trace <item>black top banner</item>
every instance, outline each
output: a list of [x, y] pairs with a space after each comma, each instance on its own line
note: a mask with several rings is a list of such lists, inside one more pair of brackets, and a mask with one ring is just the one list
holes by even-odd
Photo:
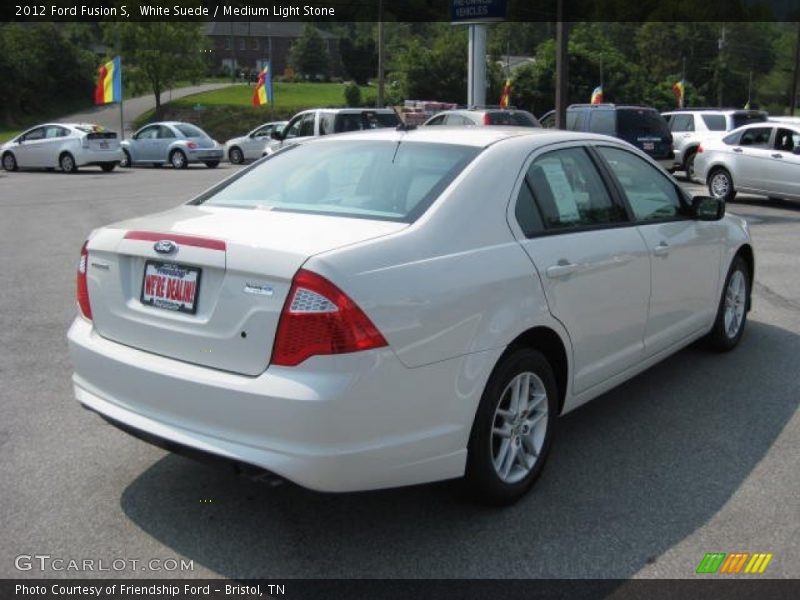
[[426, 21], [488, 22], [501, 20], [512, 21], [543, 22], [614, 21], [621, 22], [672, 21], [732, 22], [737, 21], [800, 21], [800, 0], [453, 0], [111, 0], [10, 0], [4, 1], [0, 7], [0, 21], [192, 21], [312, 21], [316, 22], [389, 21], [415, 22]]

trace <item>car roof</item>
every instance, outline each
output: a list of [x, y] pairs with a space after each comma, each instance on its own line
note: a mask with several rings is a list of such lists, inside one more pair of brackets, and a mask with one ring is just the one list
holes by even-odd
[[315, 138], [307, 143], [325, 143], [338, 140], [351, 140], [437, 143], [469, 146], [484, 148], [507, 139], [532, 136], [543, 145], [565, 141], [607, 141], [620, 142], [617, 138], [590, 133], [538, 128], [503, 126], [484, 127], [455, 126], [451, 127], [424, 127], [412, 129], [382, 128], [340, 134]]
[[607, 109], [646, 110], [657, 111], [652, 106], [638, 105], [617, 104], [611, 103], [592, 104], [584, 103], [572, 104], [567, 107], [567, 110], [574, 109], [583, 108], [595, 110], [602, 109]]
[[366, 107], [362, 108], [356, 107], [345, 107], [341, 108], [325, 107], [321, 108], [316, 108], [308, 109], [299, 112], [294, 115], [312, 112], [326, 112], [330, 113], [353, 114], [368, 113], [391, 114], [396, 114], [393, 108], [370, 108]]

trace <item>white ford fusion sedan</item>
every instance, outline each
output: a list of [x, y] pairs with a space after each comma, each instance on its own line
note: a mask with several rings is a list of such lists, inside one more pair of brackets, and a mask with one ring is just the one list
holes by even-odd
[[283, 150], [246, 168], [181, 207], [94, 230], [81, 250], [77, 279], [78, 314], [68, 334], [77, 400], [124, 430], [173, 450], [198, 452], [261, 468], [310, 488], [327, 491], [365, 490], [462, 477], [482, 499], [502, 504], [519, 498], [540, 474], [549, 450], [554, 419], [619, 384], [701, 337], [719, 351], [734, 348], [744, 330], [754, 272], [754, 255], [745, 221], [725, 213], [722, 200], [688, 197], [667, 173], [628, 143], [609, 137], [542, 129], [504, 128], [426, 128], [414, 131], [382, 130], [321, 138]]

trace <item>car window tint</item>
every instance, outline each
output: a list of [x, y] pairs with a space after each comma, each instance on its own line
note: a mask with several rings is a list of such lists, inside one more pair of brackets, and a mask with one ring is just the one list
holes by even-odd
[[169, 127], [161, 125], [158, 130], [157, 137], [160, 139], [167, 139], [176, 137], [173, 131]]
[[798, 132], [788, 129], [779, 128], [777, 131], [774, 145], [775, 149], [788, 152], [792, 152], [795, 148], [800, 147], [800, 135]]
[[298, 136], [300, 129], [302, 121], [305, 115], [301, 115], [292, 119], [287, 126], [285, 130], [284, 137], [287, 138], [293, 138]]
[[447, 125], [454, 126], [458, 126], [473, 125], [473, 123], [461, 115], [451, 113], [446, 116], [445, 123]]
[[236, 207], [381, 219], [410, 222], [417, 218], [479, 152], [478, 148], [458, 145], [410, 142], [331, 140], [317, 144], [297, 145], [287, 151], [277, 153], [259, 165], [212, 194], [200, 198], [195, 202]]
[[531, 236], [544, 230], [541, 214], [536, 206], [530, 184], [526, 176], [523, 181], [517, 200], [515, 208], [515, 215], [520, 226], [526, 236]]
[[320, 135], [326, 135], [335, 133], [335, 115], [332, 113], [320, 113], [319, 127], [319, 131]]
[[767, 121], [767, 115], [759, 112], [750, 113], [744, 112], [739, 113], [734, 113], [732, 116], [733, 128], [737, 128], [747, 124], [763, 122]]
[[48, 126], [45, 130], [45, 138], [56, 138], [65, 136], [67, 133], [65, 129], [61, 127], [55, 126]]
[[584, 148], [569, 148], [549, 152], [536, 159], [530, 167], [526, 175], [527, 184], [529, 185], [544, 228], [549, 230], [606, 224], [625, 221], [626, 217], [624, 210], [614, 203], [592, 161]]
[[153, 139], [157, 136], [158, 132], [158, 126], [153, 126], [144, 129], [140, 131], [135, 135], [134, 139], [140, 140], [149, 139]]
[[314, 131], [315, 113], [312, 112], [305, 115], [301, 119], [297, 135], [299, 137], [314, 136]]
[[656, 168], [645, 160], [625, 150], [604, 146], [598, 148], [599, 153], [603, 156], [621, 186], [638, 221], [653, 221], [674, 219], [680, 215], [681, 204], [678, 191], [674, 183]]
[[24, 136], [23, 141], [33, 141], [43, 139], [45, 136], [45, 128], [40, 127], [31, 131]]
[[597, 111], [592, 114], [590, 125], [590, 131], [598, 134], [615, 135], [616, 125], [615, 111]]
[[712, 131], [724, 131], [727, 129], [726, 124], [726, 119], [724, 115], [711, 115], [703, 114], [702, 118], [707, 128]]
[[743, 146], [768, 147], [768, 146], [772, 131], [772, 127], [754, 127], [743, 132], [738, 144]]
[[193, 125], [185, 123], [175, 125], [175, 128], [183, 135], [188, 138], [204, 138], [208, 136], [199, 128]]
[[653, 109], [643, 108], [626, 108], [618, 110], [617, 119], [619, 136], [624, 139], [630, 141], [636, 141], [639, 136], [656, 136], [664, 138], [669, 137], [669, 130], [666, 122], [662, 116]]
[[674, 132], [692, 132], [695, 130], [694, 121], [694, 115], [688, 114], [675, 114], [670, 121], [670, 130]]
[[428, 126], [433, 125], [443, 125], [445, 120], [446, 115], [439, 115], [431, 119], [427, 124]]
[[585, 112], [581, 110], [575, 110], [571, 111], [567, 111], [566, 126], [567, 130], [578, 131], [582, 131], [583, 129], [585, 117]]

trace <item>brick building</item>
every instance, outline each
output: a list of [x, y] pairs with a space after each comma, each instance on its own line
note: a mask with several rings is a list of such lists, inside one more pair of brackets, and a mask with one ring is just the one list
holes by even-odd
[[[208, 22], [206, 33], [212, 43], [214, 66], [226, 68], [260, 69], [266, 61], [271, 61], [274, 74], [283, 74], [288, 66], [290, 49], [293, 42], [302, 35], [305, 24], [298, 22], [219, 22]], [[341, 75], [338, 37], [328, 32], [320, 30], [320, 34], [327, 46], [330, 59], [331, 75]]]

